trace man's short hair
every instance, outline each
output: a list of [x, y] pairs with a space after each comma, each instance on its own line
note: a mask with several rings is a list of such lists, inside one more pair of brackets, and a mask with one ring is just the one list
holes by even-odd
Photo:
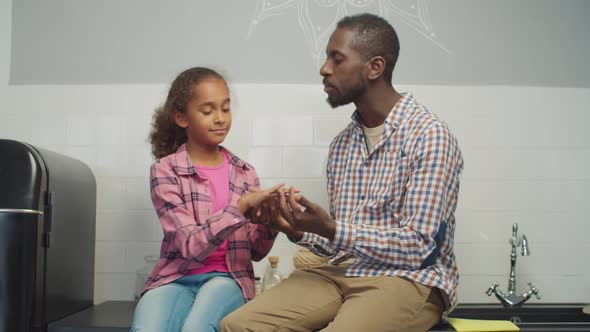
[[381, 56], [385, 59], [386, 63], [383, 75], [385, 81], [391, 84], [393, 70], [397, 61], [399, 55], [400, 47], [398, 36], [394, 28], [384, 19], [376, 15], [366, 13], [356, 15], [343, 17], [337, 24], [337, 28], [346, 28], [354, 32], [353, 46], [361, 55], [366, 60], [376, 56]]

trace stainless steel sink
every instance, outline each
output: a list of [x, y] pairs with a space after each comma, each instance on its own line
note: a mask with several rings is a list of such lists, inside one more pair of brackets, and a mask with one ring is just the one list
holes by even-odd
[[[493, 320], [510, 320], [520, 327], [522, 331], [590, 331], [590, 315], [586, 314], [582, 311], [583, 304], [525, 304], [524, 306], [516, 308], [506, 308], [498, 304], [464, 304], [457, 307], [449, 316], [459, 318]], [[442, 324], [429, 331], [453, 331], [452, 327], [446, 324]]]

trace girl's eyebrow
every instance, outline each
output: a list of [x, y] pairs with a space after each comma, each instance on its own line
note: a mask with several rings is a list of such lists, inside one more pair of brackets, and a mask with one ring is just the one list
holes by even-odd
[[[214, 107], [217, 103], [213, 101], [209, 101], [197, 105], [198, 107], [205, 106]], [[221, 104], [225, 104], [230, 102], [230, 98], [227, 98], [223, 100]]]

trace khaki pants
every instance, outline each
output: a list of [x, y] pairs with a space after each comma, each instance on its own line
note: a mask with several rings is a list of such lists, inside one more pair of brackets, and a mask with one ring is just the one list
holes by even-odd
[[278, 331], [334, 331], [338, 332], [419, 331], [426, 331], [438, 323], [444, 309], [443, 298], [438, 290], [409, 280], [397, 277], [366, 277], [348, 278], [344, 276], [346, 266], [323, 265], [315, 268], [296, 270], [285, 280], [227, 316], [220, 324], [220, 331], [226, 332], [249, 331], [255, 332]]

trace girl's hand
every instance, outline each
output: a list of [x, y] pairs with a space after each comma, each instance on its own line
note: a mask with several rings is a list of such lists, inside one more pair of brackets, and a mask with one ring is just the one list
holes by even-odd
[[[251, 207], [246, 210], [245, 215], [253, 224], [260, 224], [265, 225], [270, 223], [270, 218], [277, 215], [280, 216], [276, 210], [278, 210], [280, 202], [279, 199], [280, 195], [279, 192], [282, 192], [286, 197], [290, 197], [290, 192], [294, 192], [294, 194], [297, 198], [299, 195], [299, 190], [293, 187], [289, 189], [283, 188], [278, 188], [276, 191], [272, 192], [270, 196], [255, 207]], [[269, 191], [279, 186], [278, 185], [270, 189], [269, 189]], [[258, 190], [253, 190], [253, 192], [261, 192]], [[245, 200], [249, 199], [247, 196]]]
[[246, 214], [247, 211], [251, 209], [257, 209], [265, 201], [274, 197], [277, 197], [279, 189], [283, 187], [285, 183], [280, 183], [270, 188], [265, 190], [260, 190], [252, 191], [241, 197], [238, 201], [238, 208], [242, 214]]

